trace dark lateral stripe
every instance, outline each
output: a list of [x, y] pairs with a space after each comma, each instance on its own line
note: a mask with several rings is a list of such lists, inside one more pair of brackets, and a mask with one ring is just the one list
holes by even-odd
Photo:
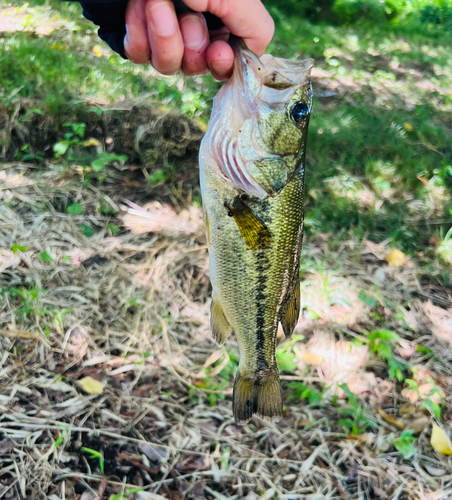
[[260, 250], [256, 256], [256, 269], [258, 277], [258, 282], [256, 292], [256, 306], [257, 310], [256, 319], [256, 353], [257, 357], [256, 364], [256, 369], [258, 372], [268, 370], [269, 365], [265, 355], [265, 317], [266, 303], [267, 281], [268, 259], [265, 251]]

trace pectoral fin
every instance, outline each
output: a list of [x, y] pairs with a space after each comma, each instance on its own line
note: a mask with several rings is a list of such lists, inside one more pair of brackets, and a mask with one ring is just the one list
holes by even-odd
[[253, 250], [264, 248], [270, 244], [271, 238], [270, 232], [264, 223], [238, 195], [231, 204], [225, 203], [225, 207], [228, 209], [230, 217], [231, 215], [237, 224], [242, 235], [249, 248]]
[[211, 323], [212, 335], [216, 342], [220, 345], [224, 344], [224, 343], [233, 330], [226, 317], [223, 311], [221, 304], [215, 298], [212, 300], [211, 311]]
[[284, 333], [287, 338], [291, 336], [295, 327], [297, 324], [299, 317], [301, 305], [300, 306], [301, 301], [300, 286], [298, 279], [296, 285], [284, 317], [281, 321]]

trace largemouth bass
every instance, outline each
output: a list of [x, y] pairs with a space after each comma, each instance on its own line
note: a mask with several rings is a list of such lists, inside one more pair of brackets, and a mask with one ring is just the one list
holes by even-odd
[[200, 150], [200, 178], [213, 293], [211, 312], [211, 326], [214, 338], [221, 345], [233, 331], [237, 335], [240, 351], [240, 361], [233, 391], [233, 414], [238, 423], [247, 423], [254, 414], [273, 420], [282, 415], [282, 395], [275, 351], [278, 326], [281, 322], [286, 337], [291, 335], [298, 320], [300, 308], [299, 268], [303, 233], [303, 222], [306, 142], [313, 97], [310, 75], [313, 60], [297, 62], [266, 55], [259, 59], [241, 43], [234, 46], [236, 57], [233, 76], [220, 90], [215, 99], [211, 116]]

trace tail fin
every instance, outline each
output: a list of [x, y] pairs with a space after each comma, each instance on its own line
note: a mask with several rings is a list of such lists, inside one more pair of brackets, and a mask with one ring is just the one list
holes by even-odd
[[248, 422], [254, 414], [267, 419], [274, 419], [282, 415], [282, 396], [278, 370], [276, 368], [266, 373], [263, 377], [244, 375], [238, 370], [233, 393], [233, 412], [235, 420], [239, 423], [243, 424]]

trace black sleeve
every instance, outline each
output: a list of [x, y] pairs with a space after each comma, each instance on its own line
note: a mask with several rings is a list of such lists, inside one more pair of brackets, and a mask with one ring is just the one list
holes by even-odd
[[[110, 46], [110, 48], [125, 58], [123, 41], [126, 33], [125, 26], [125, 13], [128, 0], [84, 0], [79, 2], [83, 9], [83, 15], [95, 24], [99, 26], [98, 35], [103, 40]], [[209, 13], [204, 13], [209, 31], [212, 31], [223, 27], [221, 20]], [[181, 0], [173, 0], [177, 13], [192, 12]]]
[[95, 24], [99, 26], [98, 35], [103, 40], [109, 45], [111, 49], [119, 54], [125, 59], [124, 48], [124, 38], [126, 33], [125, 24], [125, 13], [128, 0], [122, 0], [115, 2], [110, 1], [108, 2], [97, 3], [80, 2], [83, 9], [83, 15]]

